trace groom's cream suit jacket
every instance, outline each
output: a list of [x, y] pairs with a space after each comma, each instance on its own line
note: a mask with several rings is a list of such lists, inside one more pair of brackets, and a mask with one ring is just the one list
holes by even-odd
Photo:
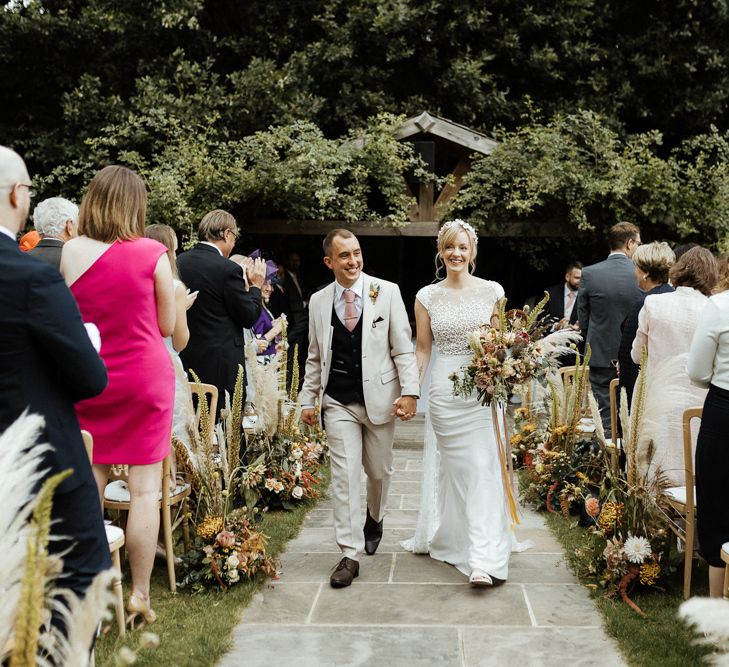
[[[374, 424], [383, 424], [393, 419], [393, 403], [401, 395], [419, 396], [418, 375], [408, 318], [398, 286], [391, 282], [369, 276], [363, 272], [362, 345], [362, 374], [364, 403], [369, 420]], [[331, 366], [333, 329], [332, 320], [335, 292], [334, 282], [311, 296], [309, 307], [309, 343], [304, 382], [300, 396], [301, 405], [314, 405], [318, 398], [320, 402], [327, 386]]]

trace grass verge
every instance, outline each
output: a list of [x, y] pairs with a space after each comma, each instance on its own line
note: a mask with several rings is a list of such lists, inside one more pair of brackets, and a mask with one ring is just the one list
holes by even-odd
[[[159, 560], [153, 572], [151, 587], [153, 607], [158, 616], [157, 622], [145, 629], [158, 634], [161, 645], [155, 649], [139, 649], [139, 642], [142, 632], [128, 632], [124, 638], [117, 634], [115, 622], [96, 643], [96, 664], [100, 667], [117, 665], [117, 652], [125, 645], [138, 653], [135, 665], [167, 665], [204, 667], [215, 664], [231, 647], [231, 632], [240, 619], [242, 611], [267, 581], [263, 576], [249, 582], [242, 582], [225, 593], [215, 589], [194, 595], [182, 589], [176, 594], [170, 593], [164, 563]], [[290, 512], [268, 512], [259, 526], [268, 537], [268, 553], [275, 557], [283, 552], [288, 542], [298, 534], [306, 515], [318, 502], [309, 500]], [[329, 484], [329, 468], [323, 466], [320, 472], [323, 499]], [[127, 570], [123, 584], [128, 595], [129, 574]]]
[[[640, 617], [621, 600], [606, 597], [601, 590], [592, 591], [592, 596], [603, 617], [606, 631], [615, 638], [628, 664], [635, 667], [683, 667], [701, 664], [703, 656], [709, 653], [710, 649], [696, 644], [697, 635], [681, 621], [676, 614], [682, 601], [683, 576], [682, 569], [667, 580], [665, 591], [655, 590], [637, 590], [630, 598], [647, 614], [647, 618]], [[562, 545], [568, 562], [585, 537], [584, 529], [571, 527], [573, 520], [557, 514], [545, 514], [546, 522]], [[692, 579], [692, 595], [708, 595], [707, 566], [695, 564]], [[595, 583], [590, 580], [582, 579], [582, 583]]]

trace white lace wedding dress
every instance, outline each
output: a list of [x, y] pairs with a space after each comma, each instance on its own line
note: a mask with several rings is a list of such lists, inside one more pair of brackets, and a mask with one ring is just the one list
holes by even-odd
[[528, 547], [516, 543], [507, 509], [503, 465], [501, 461], [490, 408], [481, 406], [475, 396], [465, 399], [453, 396], [453, 384], [448, 375], [458, 371], [470, 361], [468, 335], [482, 324], [489, 322], [496, 301], [504, 295], [504, 289], [496, 282], [486, 281], [468, 290], [451, 290], [438, 284], [426, 286], [418, 292], [417, 299], [428, 311], [437, 354], [431, 372], [424, 450], [422, 496], [415, 537], [401, 544], [408, 550], [418, 553], [429, 553], [432, 558], [449, 563], [468, 576], [473, 569], [479, 569], [498, 579], [507, 579], [510, 552]]

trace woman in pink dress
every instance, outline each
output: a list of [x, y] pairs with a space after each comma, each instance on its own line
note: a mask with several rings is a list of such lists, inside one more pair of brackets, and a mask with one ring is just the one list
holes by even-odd
[[149, 589], [159, 526], [158, 498], [161, 488], [161, 463], [170, 451], [175, 382], [172, 362], [163, 339], [172, 333], [175, 322], [175, 306], [172, 273], [165, 246], [144, 236], [147, 197], [144, 182], [135, 172], [121, 166], [108, 166], [95, 175], [81, 204], [79, 216], [79, 237], [64, 244], [60, 269], [77, 301], [84, 320], [96, 324], [101, 334], [101, 356], [107, 366], [109, 385], [98, 397], [77, 403], [76, 408], [81, 427], [89, 431], [94, 438], [93, 469], [102, 502], [111, 464], [128, 464], [131, 502], [126, 532], [126, 542], [132, 574], [132, 590], [127, 606], [132, 622], [138, 617], [149, 623], [157, 619], [150, 606]]

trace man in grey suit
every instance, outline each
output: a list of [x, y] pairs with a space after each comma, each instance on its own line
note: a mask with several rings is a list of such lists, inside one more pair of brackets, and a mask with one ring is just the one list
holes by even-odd
[[590, 373], [589, 378], [593, 393], [598, 403], [606, 437], [611, 436], [609, 384], [617, 375], [615, 363], [621, 338], [621, 325], [639, 294], [634, 265], [631, 260], [634, 251], [641, 244], [640, 231], [633, 223], [621, 222], [610, 228], [608, 235], [610, 254], [605, 260], [583, 269], [577, 301], [579, 324], [586, 341], [591, 346]]
[[43, 261], [59, 270], [62, 250], [64, 243], [77, 235], [79, 209], [76, 204], [62, 197], [52, 197], [41, 202], [37, 205], [33, 213], [33, 219], [35, 228], [41, 236], [41, 240], [28, 254]]

